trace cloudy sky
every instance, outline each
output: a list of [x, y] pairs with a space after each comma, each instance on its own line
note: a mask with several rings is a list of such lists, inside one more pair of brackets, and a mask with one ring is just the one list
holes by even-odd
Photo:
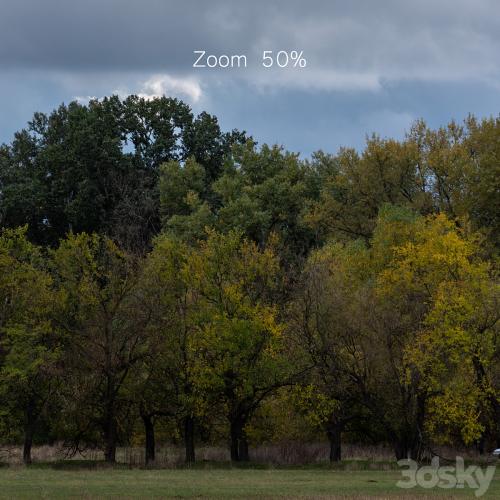
[[[423, 118], [434, 127], [453, 119], [461, 120], [470, 112], [482, 117], [500, 114], [500, 3], [496, 0], [278, 0], [197, 0], [0, 0], [0, 142], [10, 141], [14, 132], [24, 126], [35, 110], [48, 112], [62, 102], [114, 94], [168, 95], [183, 98], [197, 112], [206, 110], [217, 115], [224, 129], [238, 128], [249, 131], [259, 142], [278, 143], [306, 155], [318, 149], [334, 152], [341, 146], [362, 147], [366, 134], [401, 137], [415, 119]], [[194, 50], [205, 50], [207, 54], [246, 54], [247, 68], [193, 69]], [[301, 50], [307, 59], [306, 68], [264, 69], [261, 64], [263, 50]]]

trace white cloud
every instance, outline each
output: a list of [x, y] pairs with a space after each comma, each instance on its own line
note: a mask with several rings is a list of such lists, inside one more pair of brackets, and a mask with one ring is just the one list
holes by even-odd
[[74, 96], [74, 99], [80, 104], [85, 104], [89, 103], [89, 101], [97, 99], [97, 97], [96, 96], [92, 96], [86, 95], [88, 96]]
[[[100, 99], [108, 95], [118, 95], [122, 100], [133, 94], [148, 100], [163, 96], [170, 97], [177, 97], [192, 104], [197, 104], [204, 95], [200, 83], [194, 77], [174, 77], [167, 74], [141, 75], [126, 73], [113, 73], [105, 75], [98, 73], [94, 73], [90, 75], [81, 74], [77, 75], [62, 73], [56, 73], [53, 79], [58, 82], [62, 82], [64, 86], [73, 93], [73, 99], [80, 103], [85, 104], [94, 99]], [[91, 90], [93, 95], [88, 95], [84, 92]]]
[[146, 99], [151, 99], [165, 95], [168, 96], [173, 96], [186, 97], [194, 103], [198, 102], [202, 95], [202, 90], [198, 81], [193, 78], [178, 78], [165, 74], [157, 74], [142, 83], [140, 90], [137, 94]]

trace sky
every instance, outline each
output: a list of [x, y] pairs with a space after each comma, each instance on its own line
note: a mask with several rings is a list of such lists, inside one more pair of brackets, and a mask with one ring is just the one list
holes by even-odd
[[[224, 130], [244, 129], [260, 143], [279, 144], [306, 157], [318, 150], [334, 153], [341, 147], [362, 148], [367, 135], [402, 138], [417, 118], [436, 128], [453, 120], [462, 121], [470, 112], [481, 118], [500, 115], [500, 2], [496, 0], [280, 0], [208, 0], [0, 0], [0, 143], [12, 141], [14, 132], [26, 126], [35, 111], [49, 112], [63, 102], [115, 95], [139, 94], [148, 99], [162, 94], [186, 101], [196, 114], [204, 110], [216, 115]], [[207, 55], [247, 55], [246, 68], [193, 68], [195, 50], [205, 50]], [[262, 57], [264, 51], [301, 51], [307, 62], [306, 67], [263, 68]]]

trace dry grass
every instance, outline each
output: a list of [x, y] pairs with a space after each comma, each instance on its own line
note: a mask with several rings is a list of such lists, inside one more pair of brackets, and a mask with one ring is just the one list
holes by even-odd
[[[312, 443], [284, 442], [279, 444], [265, 445], [259, 445], [250, 449], [251, 460], [255, 463], [286, 466], [295, 466], [320, 464], [328, 462], [329, 448], [327, 443]], [[379, 468], [384, 469], [394, 462], [394, 455], [391, 448], [383, 446], [368, 446], [352, 444], [344, 444], [343, 449], [343, 460], [350, 470], [366, 469], [368, 464], [378, 464]], [[156, 466], [169, 468], [184, 464], [184, 450], [181, 446], [171, 446], [158, 446], [156, 456]], [[230, 458], [227, 447], [219, 446], [199, 446], [196, 450], [197, 461], [201, 463], [229, 462]], [[54, 462], [68, 459], [66, 450], [60, 446], [39, 446], [32, 449], [33, 462]], [[117, 449], [117, 462], [133, 466], [144, 466], [144, 450], [140, 447], [125, 447]], [[441, 448], [436, 450], [441, 456], [453, 458], [458, 455], [472, 461], [486, 461], [492, 458], [488, 456], [481, 457], [475, 451]], [[13, 465], [22, 463], [22, 449], [19, 445], [9, 447], [0, 447], [0, 462], [8, 463]], [[88, 450], [83, 453], [78, 453], [68, 460], [102, 461], [104, 457], [102, 451], [96, 450]]]

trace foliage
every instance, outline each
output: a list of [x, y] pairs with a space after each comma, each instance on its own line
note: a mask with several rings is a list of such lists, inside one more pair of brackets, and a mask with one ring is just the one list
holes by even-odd
[[370, 136], [363, 151], [342, 149], [336, 154], [317, 152], [308, 160], [277, 146], [258, 145], [241, 131], [222, 132], [215, 117], [203, 112], [196, 117], [184, 102], [166, 97], [148, 100], [133, 95], [123, 100], [115, 96], [82, 104], [71, 102], [46, 115], [37, 112], [28, 126], [0, 149], [0, 426], [1, 441], [24, 441], [24, 460], [29, 464], [32, 441], [63, 440], [73, 451], [90, 446], [104, 448], [106, 460], [114, 461], [118, 444], [145, 441], [146, 461], [155, 461], [155, 430], [174, 441], [184, 439], [187, 462], [195, 461], [195, 443], [229, 439], [232, 460], [248, 460], [248, 444], [293, 438], [308, 440], [322, 432], [330, 440], [330, 460], [340, 460], [343, 438], [390, 443], [397, 458], [423, 458], [437, 444], [475, 446], [481, 451], [500, 444], [500, 287], [498, 279], [500, 118], [469, 119], [433, 131], [419, 120], [402, 140]]
[[51, 288], [51, 281], [40, 249], [29, 242], [26, 237], [26, 227], [15, 230], [4, 230], [0, 236], [0, 301], [2, 305], [0, 315], [0, 393], [2, 400], [2, 407], [0, 411], [0, 430], [5, 439], [15, 439], [20, 433], [24, 439], [24, 460], [30, 462], [29, 452], [34, 438], [43, 418], [49, 418], [47, 410], [53, 403], [53, 398], [59, 375], [58, 363], [62, 344], [58, 329], [53, 326], [50, 314], [52, 301], [56, 298]]

